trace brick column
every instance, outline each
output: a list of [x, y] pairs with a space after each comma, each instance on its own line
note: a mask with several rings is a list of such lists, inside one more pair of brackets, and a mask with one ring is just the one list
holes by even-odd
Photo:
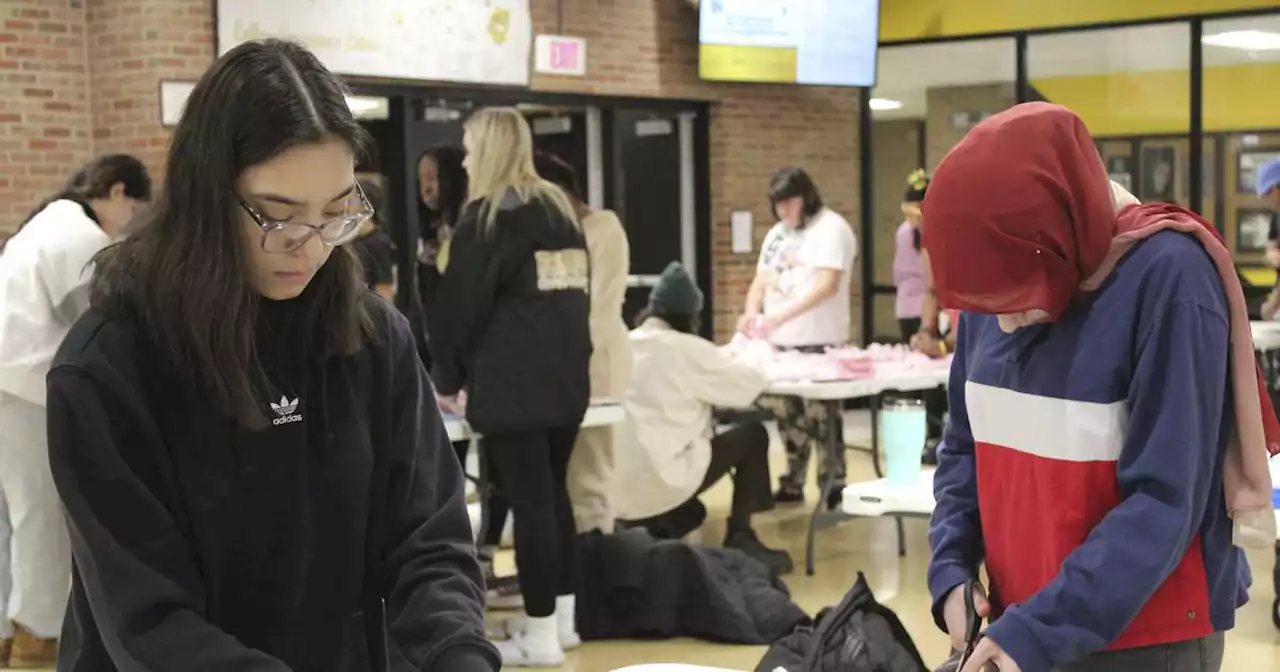
[[161, 177], [171, 129], [164, 128], [160, 122], [159, 87], [162, 80], [195, 80], [208, 68], [213, 59], [213, 28], [212, 3], [208, 0], [87, 0], [87, 29], [94, 153], [126, 152], [141, 158], [157, 181]]
[[60, 187], [91, 152], [87, 65], [84, 45], [85, 13], [77, 0], [5, 0], [0, 6], [0, 241], [13, 231], [32, 208]]

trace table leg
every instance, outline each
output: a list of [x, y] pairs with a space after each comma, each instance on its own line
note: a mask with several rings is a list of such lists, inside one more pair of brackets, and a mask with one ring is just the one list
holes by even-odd
[[904, 526], [903, 518], [899, 515], [895, 515], [894, 517], [896, 525], [898, 544], [898, 557], [905, 557], [906, 553], [905, 543]]
[[836, 460], [842, 458], [841, 416], [842, 404], [839, 400], [821, 402], [826, 406], [827, 437], [828, 445], [821, 458], [826, 461], [826, 477], [820, 481], [820, 495], [811, 515], [806, 541], [806, 574], [810, 576], [815, 574], [815, 564], [814, 552], [818, 520], [827, 504], [830, 493], [835, 486]]
[[873, 468], [877, 478], [883, 478], [884, 474], [882, 470], [879, 447], [880, 437], [878, 429], [879, 425], [879, 415], [882, 403], [882, 394], [877, 394], [870, 398], [871, 430], [871, 452], [873, 464]]
[[476, 532], [476, 547], [481, 545], [491, 524], [489, 504], [489, 494], [491, 486], [488, 471], [487, 460], [482, 451], [481, 441], [477, 438], [471, 438], [470, 443], [470, 450], [477, 456], [478, 470], [478, 476], [476, 486], [476, 490], [481, 512], [479, 528]]

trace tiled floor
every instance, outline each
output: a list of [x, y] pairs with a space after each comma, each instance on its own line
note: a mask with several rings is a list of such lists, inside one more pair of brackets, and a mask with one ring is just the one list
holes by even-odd
[[[791, 509], [760, 516], [756, 526], [767, 543], [790, 550], [797, 561], [798, 571], [786, 579], [798, 603], [810, 613], [839, 601], [860, 569], [867, 575], [879, 597], [899, 615], [930, 666], [939, 663], [947, 656], [947, 638], [933, 626], [924, 579], [928, 553], [925, 520], [906, 520], [908, 555], [898, 563], [876, 566], [869, 551], [880, 520], [855, 520], [840, 528], [821, 533], [817, 546], [817, 576], [807, 578], [799, 567], [803, 554], [805, 519], [802, 511]], [[573, 672], [604, 672], [639, 663], [678, 662], [751, 671], [763, 653], [763, 648], [720, 645], [691, 640], [677, 640], [668, 642], [621, 642], [589, 643], [570, 655], [564, 669]], [[1268, 611], [1274, 597], [1271, 581], [1273, 553], [1263, 552], [1249, 555], [1256, 580], [1250, 603], [1238, 613], [1238, 627], [1229, 634], [1224, 671], [1233, 672], [1280, 670], [1280, 632], [1274, 628]], [[706, 501], [710, 511], [708, 528], [699, 533], [711, 543], [716, 543], [724, 532], [720, 522], [727, 510], [731, 489], [724, 483], [707, 494]], [[850, 479], [871, 478], [870, 460], [861, 453], [850, 452]], [[851, 415], [846, 430], [851, 441], [865, 440], [868, 431], [864, 416]], [[886, 599], [886, 587], [896, 566], [898, 595]], [[498, 621], [506, 615], [496, 611], [491, 617]]]
[[[895, 567], [874, 564], [870, 550], [874, 534], [882, 530], [892, 534], [892, 526], [877, 529], [878, 520], [855, 520], [839, 528], [820, 533], [817, 545], [817, 575], [805, 577], [801, 565], [806, 520], [802, 511], [791, 509], [758, 516], [757, 528], [766, 543], [788, 549], [796, 560], [797, 571], [786, 579], [798, 604], [811, 613], [840, 601], [859, 569], [865, 573], [881, 600], [896, 611], [929, 665], [936, 665], [946, 658], [949, 648], [947, 637], [937, 630], [929, 613], [930, 602], [924, 580], [928, 556], [927, 520], [906, 520], [907, 554], [896, 566], [898, 594], [887, 599], [884, 587]], [[677, 662], [752, 671], [765, 650], [757, 647], [727, 646], [691, 640], [665, 642], [623, 642], [589, 643], [570, 655], [564, 669], [576, 672], [604, 672], [639, 663]], [[1225, 672], [1251, 672], [1280, 670], [1280, 633], [1273, 625], [1268, 611], [1274, 598], [1271, 579], [1274, 556], [1269, 551], [1249, 555], [1255, 579], [1251, 602], [1238, 613], [1238, 627], [1228, 635]], [[709, 543], [717, 543], [724, 531], [718, 522], [727, 511], [731, 490], [726, 483], [708, 492], [709, 526], [701, 533]], [[850, 480], [873, 478], [868, 455], [850, 451]], [[852, 443], [869, 435], [864, 417], [853, 415], [847, 424], [847, 435]], [[504, 616], [497, 612], [491, 616], [498, 620]], [[775, 470], [783, 465], [775, 458]]]

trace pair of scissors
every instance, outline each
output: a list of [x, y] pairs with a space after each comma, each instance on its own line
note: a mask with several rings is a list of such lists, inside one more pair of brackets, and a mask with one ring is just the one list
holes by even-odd
[[978, 584], [976, 579], [970, 577], [963, 586], [964, 593], [966, 614], [965, 647], [956, 668], [957, 672], [963, 669], [965, 664], [972, 655], [977, 644], [981, 638], [982, 618], [978, 615], [974, 601], [974, 593]]

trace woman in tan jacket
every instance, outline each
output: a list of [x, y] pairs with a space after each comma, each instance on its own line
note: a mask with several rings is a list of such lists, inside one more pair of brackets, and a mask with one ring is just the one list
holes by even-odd
[[[632, 356], [627, 327], [622, 317], [629, 272], [629, 245], [624, 227], [615, 213], [608, 210], [592, 210], [583, 202], [574, 170], [560, 158], [552, 154], [539, 152], [535, 157], [535, 168], [543, 178], [559, 186], [574, 201], [588, 247], [591, 283], [590, 334], [594, 350], [589, 364], [592, 399], [610, 398], [620, 400], [625, 393], [631, 376]], [[614, 511], [611, 502], [614, 456], [614, 427], [607, 426], [581, 429], [569, 463], [568, 486], [579, 533], [597, 529], [609, 535], [614, 529]]]

